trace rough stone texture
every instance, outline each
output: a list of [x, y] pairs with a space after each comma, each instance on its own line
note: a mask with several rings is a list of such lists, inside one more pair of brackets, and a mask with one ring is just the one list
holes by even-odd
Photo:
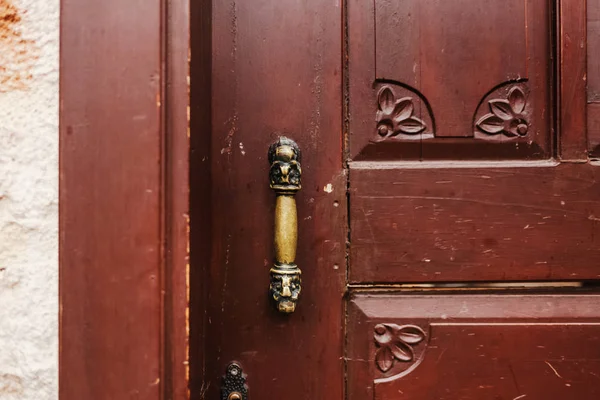
[[59, 0], [0, 0], [0, 400], [24, 399], [41, 400], [58, 398], [58, 76]]

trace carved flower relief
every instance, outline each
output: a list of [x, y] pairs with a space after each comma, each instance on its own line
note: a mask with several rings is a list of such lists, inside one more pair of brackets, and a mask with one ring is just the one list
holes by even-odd
[[502, 134], [508, 137], [524, 136], [528, 133], [529, 127], [528, 123], [523, 113], [526, 105], [526, 98], [523, 91], [520, 87], [516, 86], [510, 90], [506, 99], [492, 99], [488, 103], [491, 113], [485, 115], [478, 120], [475, 126], [482, 132], [489, 135], [495, 135]]
[[396, 100], [394, 93], [389, 86], [384, 86], [380, 91], [378, 97], [378, 109], [376, 117], [378, 134], [384, 138], [393, 137], [400, 134], [413, 135], [422, 133], [426, 128], [426, 124], [420, 119], [414, 116], [414, 104], [412, 98], [406, 97]]
[[392, 369], [396, 361], [403, 362], [413, 362], [415, 358], [413, 346], [421, 342], [425, 339], [425, 333], [420, 327], [412, 325], [407, 325], [401, 326], [394, 324], [377, 324], [374, 329], [374, 337], [377, 349], [375, 355], [375, 361], [378, 368], [385, 373]]

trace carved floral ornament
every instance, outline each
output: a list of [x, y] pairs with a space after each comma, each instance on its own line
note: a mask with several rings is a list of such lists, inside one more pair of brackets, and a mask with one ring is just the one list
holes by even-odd
[[407, 363], [416, 362], [415, 357], [414, 346], [425, 340], [426, 334], [420, 327], [412, 325], [405, 325], [401, 326], [394, 324], [385, 323], [374, 326], [374, 337], [377, 349], [375, 355], [375, 361], [378, 368], [381, 372], [385, 373], [391, 370], [396, 362], [403, 362]]
[[526, 103], [526, 95], [520, 87], [514, 86], [508, 93], [507, 99], [491, 99], [488, 103], [491, 113], [485, 115], [476, 122], [476, 127], [482, 132], [489, 135], [495, 135], [502, 134], [508, 137], [520, 137], [524, 136], [528, 133], [529, 127], [528, 123], [524, 114]]
[[[485, 135], [492, 136], [502, 135], [507, 138], [517, 138], [526, 136], [530, 131], [529, 115], [526, 109], [528, 105], [527, 93], [523, 83], [505, 82], [494, 91], [493, 98], [487, 101], [489, 112], [475, 121], [474, 129]], [[377, 100], [376, 127], [377, 134], [381, 139], [398, 138], [403, 137], [407, 139], [424, 133], [429, 129], [426, 122], [415, 115], [415, 105], [420, 104], [420, 100], [409, 96], [397, 99], [392, 86], [387, 84], [379, 89]], [[476, 115], [480, 115], [479, 109], [486, 106], [485, 102], [476, 109]], [[510, 89], [506, 92], [507, 85]]]
[[413, 99], [408, 97], [401, 98], [397, 100], [393, 92], [389, 86], [385, 86], [379, 91], [378, 98], [378, 109], [376, 117], [378, 134], [384, 138], [393, 137], [400, 134], [411, 135], [416, 135], [422, 133], [426, 128], [425, 122], [414, 116], [414, 106]]

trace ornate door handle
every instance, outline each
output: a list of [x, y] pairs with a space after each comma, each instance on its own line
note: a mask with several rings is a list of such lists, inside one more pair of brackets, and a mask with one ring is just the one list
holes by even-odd
[[278, 141], [270, 146], [268, 155], [270, 166], [270, 187], [276, 192], [276, 198], [274, 232], [275, 258], [274, 264], [270, 271], [270, 294], [280, 312], [288, 314], [294, 312], [301, 290], [301, 271], [295, 263], [297, 244], [297, 213], [295, 195], [301, 188], [301, 153], [297, 144], [292, 140], [281, 136]]

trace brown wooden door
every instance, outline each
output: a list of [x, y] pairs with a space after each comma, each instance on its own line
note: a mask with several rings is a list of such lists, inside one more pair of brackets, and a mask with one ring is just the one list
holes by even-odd
[[[261, 0], [254, 2], [216, 2], [210, 7], [198, 6], [193, 13], [192, 47], [212, 60], [192, 65], [192, 105], [192, 398], [216, 398], [228, 363], [238, 361], [247, 377], [249, 398], [332, 399], [597, 399], [600, 395], [600, 314], [594, 282], [600, 278], [600, 202], [600, 172], [587, 155], [591, 151], [585, 123], [586, 69], [585, 1], [416, 0], [280, 1]], [[296, 140], [302, 151], [302, 190], [297, 194], [299, 230], [297, 264], [302, 270], [302, 295], [295, 313], [286, 316], [275, 310], [268, 294], [269, 270], [273, 261], [273, 225], [275, 197], [268, 184], [268, 146], [284, 135]]]

